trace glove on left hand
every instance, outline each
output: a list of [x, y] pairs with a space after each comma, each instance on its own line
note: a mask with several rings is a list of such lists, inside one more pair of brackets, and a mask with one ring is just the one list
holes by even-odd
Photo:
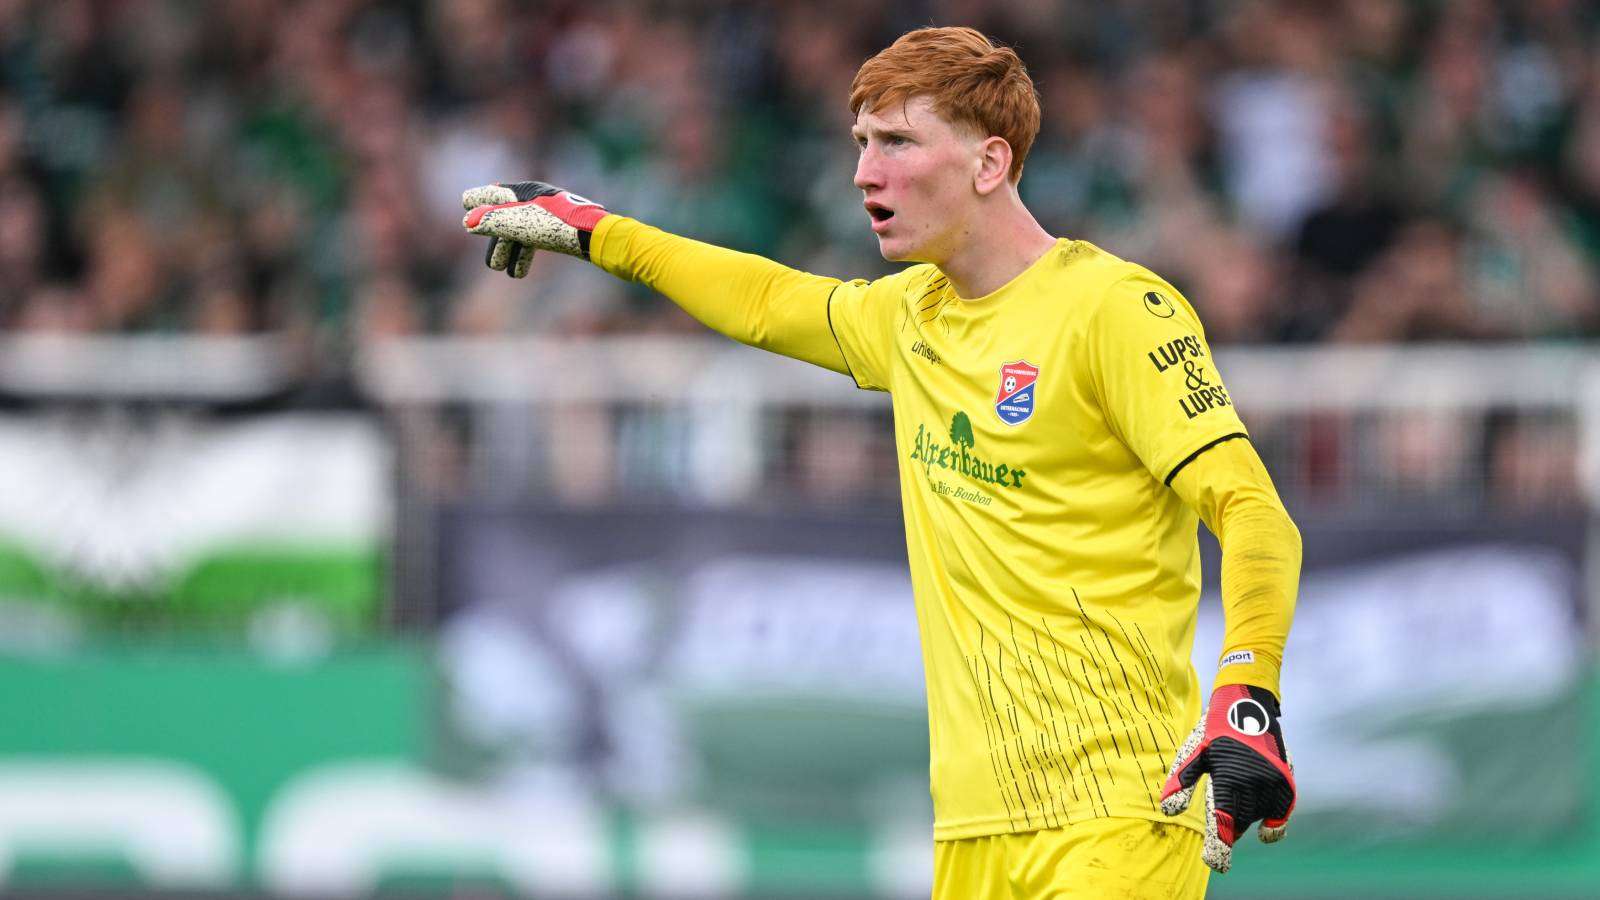
[[1244, 685], [1224, 685], [1213, 693], [1206, 713], [1179, 750], [1163, 790], [1162, 809], [1168, 815], [1177, 815], [1187, 808], [1200, 775], [1209, 775], [1206, 802], [1206, 833], [1202, 853], [1205, 863], [1220, 874], [1229, 870], [1233, 843], [1254, 821], [1261, 820], [1259, 839], [1266, 844], [1282, 839], [1297, 796], [1292, 764], [1282, 737], [1277, 697], [1264, 688]]

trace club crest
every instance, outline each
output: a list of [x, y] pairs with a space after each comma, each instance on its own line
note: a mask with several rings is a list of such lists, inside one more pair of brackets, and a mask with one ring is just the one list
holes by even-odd
[[1018, 361], [1003, 364], [1000, 369], [1000, 382], [995, 409], [1000, 419], [1008, 425], [1018, 425], [1030, 418], [1035, 408], [1035, 391], [1040, 369], [1025, 361]]

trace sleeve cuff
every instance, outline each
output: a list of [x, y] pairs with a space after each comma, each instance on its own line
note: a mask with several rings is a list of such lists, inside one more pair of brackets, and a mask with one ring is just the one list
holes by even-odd
[[620, 215], [608, 213], [596, 225], [591, 235], [589, 251], [591, 262], [609, 273], [628, 280], [632, 280], [626, 257], [628, 225], [637, 225], [634, 221]]
[[[1281, 699], [1280, 680], [1281, 664], [1277, 661], [1266, 658], [1258, 652], [1254, 661], [1233, 663], [1221, 666], [1214, 681], [1213, 690], [1229, 685], [1241, 684], [1265, 688]], [[1224, 660], [1228, 654], [1224, 654]]]

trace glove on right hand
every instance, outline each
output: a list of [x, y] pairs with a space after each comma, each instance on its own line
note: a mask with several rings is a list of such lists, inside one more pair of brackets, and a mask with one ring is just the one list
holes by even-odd
[[535, 250], [544, 249], [588, 259], [593, 228], [609, 213], [603, 206], [567, 191], [536, 180], [488, 185], [468, 189], [462, 196], [463, 207], [468, 211], [462, 223], [470, 232], [490, 237], [485, 262], [492, 269], [505, 271], [513, 278], [526, 277]]

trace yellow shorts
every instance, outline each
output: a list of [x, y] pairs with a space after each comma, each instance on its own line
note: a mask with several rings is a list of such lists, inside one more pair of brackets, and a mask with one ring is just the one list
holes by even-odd
[[1069, 898], [1115, 898], [1121, 900], [1200, 900], [1204, 897], [1210, 870], [1201, 859], [1202, 834], [1181, 825], [1131, 818], [1098, 818], [1056, 829], [936, 842], [933, 900], [1062, 900]]

